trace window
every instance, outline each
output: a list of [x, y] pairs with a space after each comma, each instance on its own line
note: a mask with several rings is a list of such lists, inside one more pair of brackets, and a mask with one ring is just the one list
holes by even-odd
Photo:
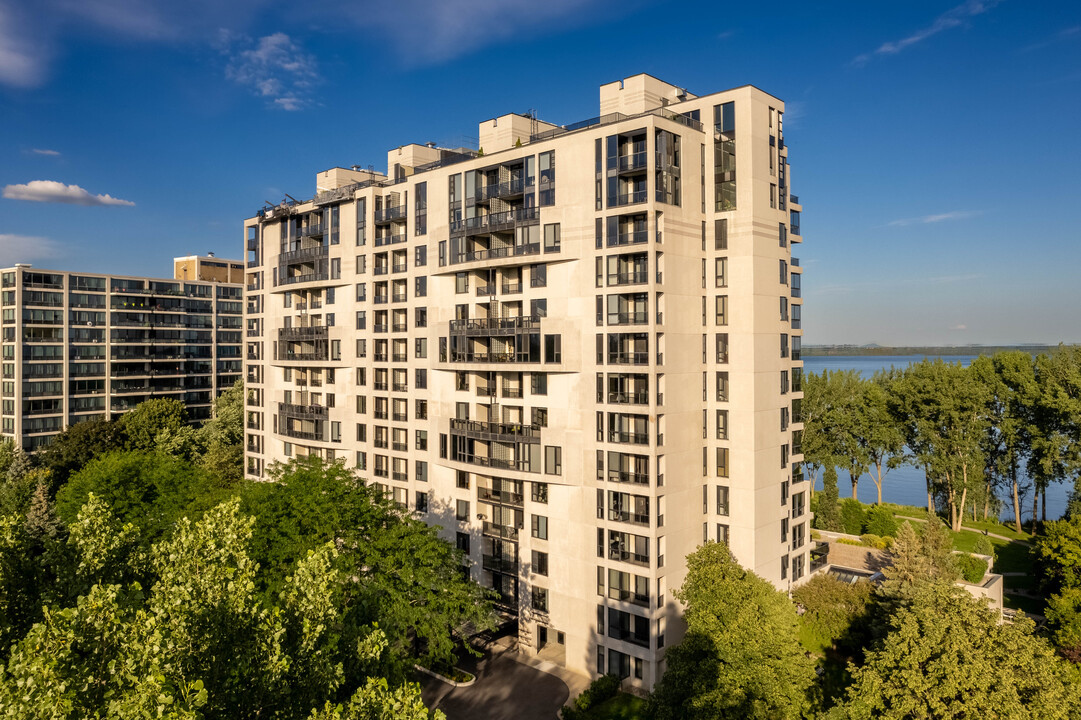
[[547, 395], [548, 384], [547, 381], [547, 374], [535, 372], [531, 374], [531, 393], [534, 395]]
[[729, 440], [728, 421], [728, 410], [724, 409], [720, 409], [716, 411], [716, 419], [717, 427], [716, 431], [718, 440]]
[[426, 297], [427, 280], [427, 276], [419, 276], [415, 278], [415, 297]]
[[531, 414], [531, 425], [539, 427], [547, 427], [548, 423], [548, 412], [546, 408], [533, 408]]
[[560, 224], [555, 224], [548, 224], [544, 226], [544, 253], [560, 252]]
[[719, 257], [715, 259], [715, 287], [720, 288], [728, 287], [727, 261], [727, 257]]
[[427, 389], [427, 370], [422, 368], [415, 369], [415, 387], [418, 389]]
[[722, 402], [727, 402], [729, 399], [729, 380], [727, 371], [716, 372], [716, 400]]
[[428, 434], [426, 430], [420, 430], [416, 430], [415, 447], [418, 450], [427, 450], [428, 444]]
[[532, 317], [547, 317], [547, 298], [544, 299], [537, 299], [531, 300], [530, 307], [530, 313]]
[[537, 575], [548, 576], [548, 553], [532, 550], [532, 572]]
[[469, 521], [469, 501], [460, 499], [456, 501], [456, 520], [461, 521]]
[[786, 358], [789, 356], [788, 335], [786, 334], [780, 334], [780, 358]]
[[366, 311], [356, 311], [356, 329], [361, 330], [366, 329]]
[[455, 290], [456, 294], [467, 293], [469, 288], [468, 277], [468, 273], [464, 272], [458, 272], [456, 275], [456, 281]]
[[414, 252], [415, 250], [414, 266], [419, 267], [426, 266], [427, 262], [427, 245], [420, 245], [415, 247]]
[[728, 230], [727, 219], [719, 219], [715, 221], [715, 250], [728, 250]]
[[552, 363], [557, 363], [561, 362], [561, 335], [545, 335], [545, 362]]
[[535, 515], [531, 515], [531, 536], [534, 538], [546, 540], [548, 539], [548, 518], [545, 516]]
[[724, 295], [715, 297], [715, 324], [719, 326], [724, 326], [728, 324], [728, 296]]
[[417, 512], [428, 512], [428, 492], [417, 491], [415, 497], [416, 498], [415, 507]]
[[531, 482], [531, 498], [533, 502], [548, 504], [548, 484], [540, 482]]
[[533, 609], [539, 612], [548, 612], [548, 590], [543, 588], [533, 587], [532, 590], [531, 605]]
[[779, 262], [779, 283], [787, 285], [788, 283], [788, 268], [786, 260], [780, 259]]
[[547, 287], [547, 266], [543, 264], [530, 265], [531, 287]]
[[427, 326], [427, 307], [418, 307], [414, 309], [415, 325], [418, 328], [422, 328]]
[[722, 516], [729, 516], [729, 499], [730, 491], [727, 486], [717, 486], [716, 491], [716, 514]]
[[456, 532], [456, 548], [468, 555], [470, 551], [470, 536], [468, 533]]
[[545, 446], [545, 473], [551, 475], [562, 475], [561, 454], [561, 446]]
[[428, 413], [427, 400], [417, 399], [415, 402], [415, 418], [419, 420], [427, 419]]
[[716, 476], [725, 478], [729, 477], [729, 448], [716, 448]]

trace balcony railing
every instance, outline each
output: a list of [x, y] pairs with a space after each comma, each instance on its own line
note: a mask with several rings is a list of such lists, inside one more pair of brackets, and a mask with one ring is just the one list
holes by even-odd
[[609, 286], [615, 286], [644, 283], [648, 282], [648, 271], [644, 270], [639, 271], [625, 272], [607, 275], [607, 282]]
[[450, 225], [450, 234], [483, 234], [509, 230], [519, 225], [539, 223], [539, 208], [534, 206], [519, 208], [499, 213], [493, 213], [486, 215], [454, 221]]
[[312, 224], [306, 227], [300, 228], [298, 231], [298, 237], [311, 237], [322, 236], [324, 233], [324, 225], [321, 223], [317, 224]]
[[497, 557], [488, 555], [482, 555], [482, 567], [486, 570], [490, 571], [516, 575], [518, 571], [518, 563], [516, 558]]
[[513, 423], [501, 423], [456, 419], [452, 419], [450, 425], [451, 432], [464, 435], [475, 439], [495, 441], [540, 443], [540, 427]]
[[642, 151], [623, 156], [619, 158], [618, 166], [619, 172], [630, 171], [638, 171], [646, 169], [647, 165], [647, 153]]
[[607, 316], [607, 324], [611, 326], [622, 325], [640, 325], [649, 323], [649, 313], [645, 311], [610, 313]]
[[403, 243], [407, 241], [407, 234], [398, 234], [391, 236], [389, 235], [381, 237], [377, 237], [375, 240], [375, 246], [378, 247]]
[[478, 186], [476, 192], [476, 200], [481, 201], [493, 198], [509, 197], [522, 194], [525, 186], [524, 178], [516, 178], [508, 182], [483, 186]]
[[608, 592], [608, 597], [615, 600], [629, 602], [644, 607], [648, 607], [650, 603], [650, 596], [627, 589], [623, 589], [614, 587], [609, 587]]
[[475, 292], [477, 296], [494, 296], [496, 293], [496, 284], [488, 284], [486, 285], [477, 285]]
[[608, 555], [610, 559], [649, 567], [650, 562], [649, 555], [633, 552], [620, 547], [610, 547]]
[[280, 342], [290, 342], [307, 341], [326, 340], [328, 337], [328, 326], [309, 326], [307, 327], [298, 327], [280, 328], [278, 332]]
[[279, 403], [279, 415], [301, 419], [324, 420], [328, 417], [328, 408], [320, 405], [305, 405], [285, 403]]
[[609, 364], [646, 365], [649, 363], [649, 354], [647, 350], [642, 352], [626, 352], [608, 353], [607, 358]]
[[329, 246], [320, 245], [315, 247], [305, 248], [284, 252], [279, 257], [279, 264], [285, 264], [315, 260], [327, 257], [329, 254]]
[[650, 521], [650, 517], [648, 513], [636, 513], [631, 511], [609, 508], [608, 513], [608, 519], [612, 521], [616, 521], [642, 525], [649, 525]]
[[512, 317], [478, 318], [454, 320], [450, 321], [450, 330], [452, 334], [472, 336], [482, 336], [502, 334], [513, 334], [518, 331], [527, 330], [540, 330], [540, 318], [535, 316], [517, 316]]
[[647, 198], [647, 191], [643, 190], [629, 192], [627, 193], [617, 195], [614, 203], [611, 203], [611, 206], [623, 206], [645, 202]]
[[625, 431], [609, 431], [609, 442], [616, 443], [647, 445], [649, 444], [649, 433], [640, 433]]
[[482, 525], [482, 533], [486, 535], [514, 540], [518, 538], [518, 529], [513, 526], [501, 525], [485, 521]]
[[524, 498], [523, 494], [517, 493], [506, 492], [484, 487], [478, 487], [478, 500], [490, 502], [520, 506], [523, 504]]
[[649, 485], [649, 478], [648, 474], [637, 473], [628, 471], [612, 470], [608, 470], [608, 482], [629, 483], [644, 485]]
[[608, 392], [608, 403], [615, 404], [649, 405], [649, 395], [648, 391], [642, 391], [633, 393], [623, 392]]
[[502, 293], [505, 294], [520, 293], [522, 290], [522, 282], [514, 282], [512, 283], [502, 283]]
[[376, 210], [374, 214], [374, 220], [376, 223], [387, 222], [403, 219], [407, 216], [407, 205], [403, 204], [399, 205], [386, 207], [381, 210]]

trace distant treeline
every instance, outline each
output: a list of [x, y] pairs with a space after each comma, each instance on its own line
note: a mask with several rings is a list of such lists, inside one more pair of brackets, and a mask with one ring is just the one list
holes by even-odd
[[804, 345], [802, 352], [803, 357], [827, 356], [898, 356], [911, 355], [915, 356], [992, 355], [1000, 352], [1020, 350], [1035, 355], [1049, 352], [1059, 346], [1051, 345], [1024, 345], [1002, 346], [973, 345], [959, 346], [900, 346], [896, 347], [878, 346], [830, 345], [812, 346]]

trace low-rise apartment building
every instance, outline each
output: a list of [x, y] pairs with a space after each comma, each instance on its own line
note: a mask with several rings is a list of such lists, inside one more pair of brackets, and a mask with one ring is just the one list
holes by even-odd
[[209, 419], [214, 397], [242, 376], [243, 284], [191, 279], [166, 279], [38, 269], [24, 263], [0, 271], [0, 311], [2, 315], [2, 407], [0, 411], [0, 435], [12, 438], [29, 453], [47, 444], [65, 427], [83, 420], [116, 417], [145, 400], [160, 396], [184, 401], [192, 421]]

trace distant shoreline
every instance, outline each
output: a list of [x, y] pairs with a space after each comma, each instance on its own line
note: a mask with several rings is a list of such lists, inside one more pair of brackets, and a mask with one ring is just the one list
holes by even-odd
[[1033, 354], [1047, 353], [1055, 349], [1058, 345], [1025, 344], [1021, 345], [988, 346], [980, 345], [956, 346], [904, 346], [896, 347], [840, 345], [804, 345], [801, 352], [804, 357], [856, 356], [926, 356], [975, 355], [991, 355], [998, 352], [1019, 350]]

